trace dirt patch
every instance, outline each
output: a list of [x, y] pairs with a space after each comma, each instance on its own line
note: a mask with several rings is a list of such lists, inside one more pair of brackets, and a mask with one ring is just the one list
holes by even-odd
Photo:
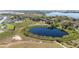
[[18, 40], [18, 41], [23, 39], [18, 35], [14, 35], [12, 38], [12, 40]]
[[[30, 38], [30, 37], [27, 37], [25, 38], [26, 40], [23, 40], [22, 37], [18, 35], [15, 35], [10, 39], [4, 42], [4, 44], [0, 45], [0, 47], [2, 47], [2, 48], [64, 48], [60, 45], [55, 42], [52, 41], [39, 40], [40, 39]], [[14, 37], [14, 38], [13, 37]], [[13, 38], [13, 39], [12, 38]]]
[[39, 41], [40, 42], [32, 41], [15, 41], [17, 42], [12, 42], [5, 45], [1, 45], [0, 47], [11, 48], [61, 48], [63, 47], [54, 42], [50, 43]]

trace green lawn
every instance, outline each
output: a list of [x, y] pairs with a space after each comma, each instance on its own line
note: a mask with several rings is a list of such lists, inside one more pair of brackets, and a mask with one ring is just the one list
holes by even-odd
[[10, 29], [12, 30], [16, 27], [12, 24], [7, 24], [7, 29]]

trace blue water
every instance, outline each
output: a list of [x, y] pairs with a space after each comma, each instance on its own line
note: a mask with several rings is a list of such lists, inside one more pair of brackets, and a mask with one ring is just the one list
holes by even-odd
[[56, 12], [53, 12], [45, 14], [48, 16], [66, 16], [71, 17], [75, 19], [79, 19], [79, 13], [66, 13]]
[[31, 33], [43, 36], [47, 36], [56, 37], [61, 37], [65, 35], [67, 35], [67, 33], [56, 28], [51, 29], [45, 28], [32, 28], [30, 31]]

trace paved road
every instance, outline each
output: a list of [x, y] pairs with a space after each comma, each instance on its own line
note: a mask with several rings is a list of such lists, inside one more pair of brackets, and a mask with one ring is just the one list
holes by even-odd
[[0, 20], [0, 24], [6, 20], [7, 18], [7, 16], [4, 16], [2, 20]]
[[[7, 18], [7, 16], [4, 16], [2, 20], [0, 20], [0, 24], [2, 24]], [[2, 30], [0, 30], [0, 33], [5, 32]]]

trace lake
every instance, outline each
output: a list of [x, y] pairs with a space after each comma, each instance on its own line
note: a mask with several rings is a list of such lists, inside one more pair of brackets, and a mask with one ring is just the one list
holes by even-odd
[[53, 12], [45, 14], [48, 16], [67, 16], [75, 19], [79, 19], [79, 13], [68, 13], [56, 12]]
[[61, 37], [65, 35], [67, 35], [67, 33], [66, 32], [56, 28], [51, 29], [45, 28], [34, 28], [30, 29], [30, 31], [31, 33], [43, 36], [47, 36], [56, 37]]

